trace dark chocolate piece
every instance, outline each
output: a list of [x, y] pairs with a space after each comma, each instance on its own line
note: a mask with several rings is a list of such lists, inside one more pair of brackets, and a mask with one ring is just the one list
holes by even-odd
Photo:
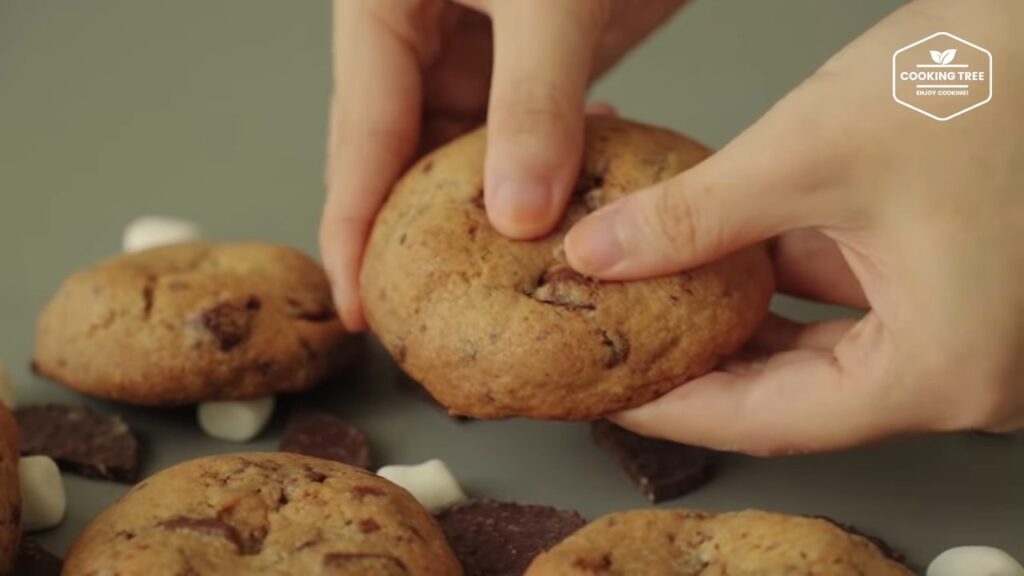
[[557, 544], [587, 523], [577, 512], [542, 506], [525, 505], [489, 500], [481, 500], [458, 505], [438, 513], [436, 518], [456, 556], [462, 565], [465, 576], [517, 576], [523, 573], [535, 557]]
[[54, 459], [61, 469], [87, 477], [134, 484], [139, 474], [139, 443], [120, 416], [100, 414], [83, 407], [71, 407], [51, 404], [25, 407], [15, 410], [15, 416], [22, 436], [21, 455], [45, 455]]
[[59, 576], [62, 570], [63, 561], [43, 548], [34, 540], [23, 538], [16, 557], [12, 575], [19, 576]]
[[596, 444], [612, 453], [651, 502], [656, 503], [681, 496], [694, 490], [706, 482], [711, 473], [710, 452], [702, 448], [641, 436], [628, 431], [606, 420], [598, 420], [591, 424], [592, 436]]
[[281, 451], [306, 455], [327, 460], [331, 460], [362, 468], [369, 469], [371, 463], [370, 450], [366, 435], [362, 430], [328, 413], [312, 411], [305, 411], [294, 414], [288, 423], [279, 447]]

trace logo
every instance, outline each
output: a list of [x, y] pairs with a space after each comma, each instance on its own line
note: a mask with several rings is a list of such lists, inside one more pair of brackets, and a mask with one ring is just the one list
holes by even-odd
[[893, 55], [893, 98], [898, 103], [936, 120], [947, 121], [989, 102], [992, 97], [992, 57], [989, 51], [968, 41], [946, 32], [938, 32], [899, 49]]

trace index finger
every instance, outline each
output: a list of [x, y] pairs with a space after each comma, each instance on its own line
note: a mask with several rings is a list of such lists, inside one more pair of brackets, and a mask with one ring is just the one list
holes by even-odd
[[335, 303], [346, 327], [358, 331], [365, 326], [359, 294], [358, 276], [364, 248], [374, 217], [392, 185], [414, 154], [420, 130], [420, 103], [422, 90], [419, 63], [411, 45], [395, 34], [375, 13], [371, 3], [337, 0], [334, 7], [334, 90], [331, 107], [326, 173], [327, 196], [320, 227], [320, 246], [325, 267], [331, 280]]

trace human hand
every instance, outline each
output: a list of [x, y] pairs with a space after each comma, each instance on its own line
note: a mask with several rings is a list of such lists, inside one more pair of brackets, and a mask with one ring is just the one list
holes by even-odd
[[[757, 360], [736, 361], [682, 386], [650, 404], [616, 415], [616, 422], [641, 433], [714, 448], [765, 455], [838, 449], [904, 433], [974, 429], [1005, 431], [1024, 426], [1024, 135], [1024, 66], [997, 64], [1024, 60], [1024, 45], [1013, 27], [1024, 19], [1024, 3], [1014, 0], [963, 3], [956, 0], [919, 0], [894, 13], [838, 54], [717, 155], [677, 177], [601, 209], [576, 225], [566, 238], [567, 259], [578, 271], [604, 279], [625, 280], [676, 272], [722, 256], [742, 246], [772, 238], [779, 288], [812, 299], [871, 309], [864, 317], [803, 326], [772, 317], [751, 344], [765, 355]], [[891, 54], [900, 47], [939, 30], [952, 29], [990, 49], [996, 59], [992, 102], [948, 122], [938, 122], [897, 105], [890, 96]]]
[[334, 7], [334, 64], [335, 88], [332, 102], [326, 179], [328, 192], [320, 229], [320, 245], [341, 317], [350, 330], [364, 328], [358, 285], [358, 274], [365, 243], [375, 215], [391, 187], [417, 152], [429, 149], [487, 121], [489, 142], [484, 186], [487, 214], [497, 230], [513, 238], [530, 238], [546, 234], [560, 218], [577, 175], [581, 152], [584, 100], [589, 83], [665, 19], [685, 0], [336, 0]]

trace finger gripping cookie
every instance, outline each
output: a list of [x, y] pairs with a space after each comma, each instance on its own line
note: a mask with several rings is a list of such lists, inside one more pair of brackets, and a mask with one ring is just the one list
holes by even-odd
[[19, 433], [12, 415], [4, 404], [0, 401], [0, 575], [10, 573], [19, 545], [21, 533], [21, 503], [19, 483]]
[[40, 373], [81, 392], [103, 398], [144, 405], [177, 405], [212, 400], [242, 399], [307, 389], [326, 376], [346, 336], [332, 306], [328, 281], [322, 268], [302, 253], [285, 247], [259, 244], [184, 244], [152, 249], [111, 259], [70, 276], [41, 314], [37, 327], [35, 366]]
[[483, 128], [425, 157], [402, 178], [380, 212], [370, 238], [361, 275], [362, 295], [368, 323], [398, 363], [454, 413], [479, 418], [522, 416], [558, 419], [590, 419], [647, 402], [710, 369], [722, 358], [734, 352], [748, 338], [766, 311], [775, 282], [764, 246], [754, 246], [686, 273], [627, 283], [599, 282], [571, 270], [561, 249], [566, 231], [586, 214], [632, 192], [675, 175], [708, 157], [707, 148], [674, 133], [617, 119], [589, 118], [581, 173], [565, 216], [555, 232], [535, 241], [513, 241], [502, 236], [488, 224], [482, 197], [483, 166], [486, 143]]
[[83, 533], [67, 555], [64, 576], [104, 574], [208, 574], [366, 576], [459, 576], [462, 572], [439, 527], [427, 511], [404, 490], [364, 470], [338, 463], [294, 454], [266, 453], [217, 456], [190, 461], [165, 470], [140, 484], [100, 516]]
[[653, 510], [647, 509], [610, 514], [592, 522], [535, 559], [524, 576], [598, 576], [603, 575], [692, 576], [716, 575], [745, 576], [777, 575], [782, 576], [822, 575], [835, 576], [914, 576], [911, 570], [886, 556], [881, 548], [866, 538], [846, 531], [828, 520], [770, 513], [754, 510], [716, 515], [692, 510]]

